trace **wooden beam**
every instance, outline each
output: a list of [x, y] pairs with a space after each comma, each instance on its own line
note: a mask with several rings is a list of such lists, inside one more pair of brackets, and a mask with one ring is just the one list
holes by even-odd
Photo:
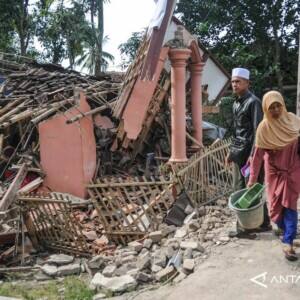
[[8, 209], [8, 207], [12, 204], [15, 199], [17, 195], [17, 193], [27, 173], [27, 167], [25, 163], [24, 163], [19, 170], [13, 181], [10, 185], [8, 189], [3, 197], [0, 201], [0, 211], [4, 211]]

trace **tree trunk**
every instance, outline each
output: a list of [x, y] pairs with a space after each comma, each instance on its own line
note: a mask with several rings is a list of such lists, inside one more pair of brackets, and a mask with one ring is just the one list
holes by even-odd
[[[20, 3], [20, 13], [19, 20], [16, 20], [17, 27], [17, 31], [20, 43], [20, 51], [22, 56], [25, 56], [27, 51], [27, 48], [29, 40], [28, 32], [26, 32], [28, 29], [27, 23], [28, 13], [28, 4], [29, 0], [24, 0], [26, 1], [21, 0]], [[17, 16], [16, 16], [17, 18], [19, 17]]]
[[99, 0], [97, 1], [98, 15], [98, 33], [96, 36], [96, 46], [97, 52], [96, 50], [95, 67], [95, 76], [96, 76], [100, 75], [101, 71], [102, 55], [102, 44], [104, 31], [103, 12], [103, 0]]

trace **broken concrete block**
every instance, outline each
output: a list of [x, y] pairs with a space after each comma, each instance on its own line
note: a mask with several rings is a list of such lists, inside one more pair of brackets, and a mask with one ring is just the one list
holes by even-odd
[[145, 255], [149, 255], [149, 251], [145, 248], [143, 248], [139, 254], [139, 257], [141, 257]]
[[47, 275], [53, 277], [57, 275], [58, 269], [56, 266], [52, 265], [45, 264], [45, 265], [41, 267], [42, 272], [43, 272]]
[[123, 257], [121, 260], [122, 264], [124, 264], [136, 261], [136, 256], [132, 255], [128, 255], [130, 256]]
[[135, 278], [136, 278], [137, 274], [139, 273], [139, 269], [136, 268], [134, 269], [129, 270], [126, 274], [131, 276]]
[[151, 232], [149, 235], [149, 239], [151, 239], [153, 243], [159, 243], [163, 237], [162, 232], [160, 231], [153, 231], [155, 232]]
[[153, 242], [152, 239], [145, 239], [143, 245], [144, 248], [149, 249], [151, 248]]
[[162, 252], [162, 251], [158, 251], [154, 254], [153, 261], [153, 265], [157, 265], [163, 268], [166, 266], [166, 257], [165, 253]]
[[183, 227], [178, 229], [177, 230], [175, 234], [174, 238], [183, 238], [187, 235], [187, 231], [186, 228]]
[[140, 252], [143, 247], [143, 244], [140, 243], [136, 241], [132, 241], [134, 242], [130, 242], [128, 245], [128, 246], [132, 251], [136, 251], [137, 253]]
[[166, 255], [169, 260], [173, 255], [174, 255], [175, 251], [173, 247], [169, 245], [166, 250]]
[[138, 269], [141, 271], [151, 266], [151, 259], [149, 255], [144, 255], [143, 257], [139, 257], [136, 264]]
[[152, 252], [159, 251], [160, 250], [160, 246], [157, 244], [153, 244], [151, 250]]
[[175, 250], [177, 250], [178, 249], [180, 245], [177, 239], [175, 238], [171, 238], [173, 239], [169, 239], [166, 244], [168, 245], [166, 246], [170, 246]]
[[189, 222], [187, 226], [188, 226], [188, 228], [189, 232], [193, 232], [198, 230], [200, 226], [197, 220], [193, 220]]
[[88, 262], [88, 264], [89, 268], [94, 269], [100, 269], [104, 263], [104, 259], [103, 256], [99, 255], [94, 257]]
[[152, 281], [152, 276], [148, 274], [143, 272], [139, 272], [136, 277], [135, 277], [138, 282], [146, 283]]
[[107, 278], [102, 275], [101, 273], [96, 273], [91, 283], [97, 287], [98, 288], [103, 288], [109, 290], [113, 292], [123, 292], [129, 289], [136, 287], [137, 283], [135, 279], [131, 276], [129, 275], [125, 275], [118, 277]]
[[180, 248], [184, 250], [190, 248], [195, 251], [203, 252], [205, 251], [203, 247], [196, 241], [191, 240], [189, 241], [185, 241], [181, 242], [180, 247]]
[[[44, 281], [52, 279], [52, 277], [51, 277], [48, 275], [47, 275], [41, 271], [39, 271], [34, 275], [34, 279], [38, 281]], [[1, 300], [1, 296], [0, 299]]]
[[93, 300], [99, 300], [107, 298], [106, 294], [102, 293], [99, 293], [93, 296]]
[[195, 241], [189, 240], [191, 241], [182, 241], [180, 244], [180, 248], [184, 250], [184, 249], [191, 248], [193, 250], [194, 250], [198, 249], [199, 245], [200, 244], [196, 241]]
[[136, 269], [136, 265], [133, 263], [122, 264], [115, 272], [116, 277], [117, 276], [121, 276], [127, 274], [129, 270]]
[[91, 286], [92, 285], [97, 288], [101, 288], [104, 285], [106, 285], [110, 278], [108, 278], [104, 276], [100, 273], [99, 272], [95, 274], [91, 282]]
[[205, 216], [206, 214], [206, 208], [202, 206], [203, 207], [199, 207], [198, 210], [198, 214], [201, 218], [201, 216]]
[[177, 229], [175, 225], [172, 225], [168, 226], [167, 224], [163, 223], [159, 226], [159, 229], [162, 233], [163, 237], [165, 237], [172, 233], [176, 231], [176, 229]]
[[110, 266], [106, 266], [102, 272], [102, 274], [106, 277], [112, 277], [117, 268], [116, 267], [115, 265], [108, 265]]
[[136, 251], [129, 250], [131, 251], [124, 250], [126, 251], [122, 251], [121, 254], [122, 257], [135, 256], [139, 253]]
[[174, 267], [175, 266], [171, 266], [167, 267], [163, 269], [157, 273], [156, 272], [155, 279], [158, 281], [164, 281], [168, 279], [174, 274], [175, 274], [176, 270]]
[[157, 265], [152, 265], [151, 267], [151, 271], [154, 273], [156, 273], [162, 270], [162, 267], [161, 267]]
[[59, 276], [65, 276], [70, 275], [79, 274], [81, 270], [81, 267], [79, 263], [73, 263], [75, 264], [71, 264], [58, 267], [57, 274]]
[[73, 262], [74, 258], [73, 256], [62, 254], [53, 254], [55, 255], [51, 255], [47, 261], [47, 263], [51, 264], [62, 265], [69, 264]]
[[184, 259], [189, 259], [193, 258], [193, 249], [191, 248], [186, 248], [184, 252]]
[[194, 208], [190, 205], [188, 204], [184, 210], [184, 213], [187, 215], [191, 214], [194, 210]]
[[187, 273], [188, 274], [193, 272], [194, 271], [195, 263], [194, 259], [185, 259], [183, 263], [183, 271]]

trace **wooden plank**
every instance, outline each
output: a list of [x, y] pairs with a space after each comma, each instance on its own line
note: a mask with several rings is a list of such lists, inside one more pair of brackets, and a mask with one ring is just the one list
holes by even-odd
[[26, 176], [27, 172], [27, 167], [25, 163], [24, 163], [19, 170], [12, 183], [11, 184], [3, 197], [0, 202], [0, 211], [3, 211], [7, 209], [13, 202], [16, 199], [17, 193], [23, 181]]

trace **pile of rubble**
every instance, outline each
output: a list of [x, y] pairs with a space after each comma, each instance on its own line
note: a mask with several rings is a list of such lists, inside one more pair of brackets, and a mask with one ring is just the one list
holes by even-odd
[[[147, 283], [179, 281], [193, 272], [198, 263], [208, 255], [211, 246], [229, 242], [228, 237], [222, 232], [230, 216], [224, 198], [232, 189], [232, 170], [223, 166], [228, 150], [229, 141], [215, 141], [212, 146], [202, 147], [201, 138], [195, 139], [195, 124], [192, 117], [191, 93], [187, 93], [186, 113], [181, 116], [187, 127], [181, 141], [185, 145], [188, 161], [182, 164], [166, 163], [171, 155], [172, 130], [170, 96], [173, 84], [167, 62], [169, 47], [162, 47], [155, 79], [141, 79], [141, 71], [147, 56], [149, 41], [145, 40], [136, 59], [128, 70], [123, 81], [121, 77], [105, 75], [101, 79], [87, 76], [52, 65], [41, 65], [31, 62], [22, 63], [10, 61], [0, 56], [0, 70], [5, 70], [0, 92], [0, 146], [1, 160], [0, 239], [6, 240], [1, 246], [0, 263], [4, 264], [1, 272], [16, 270], [21, 263], [20, 270], [38, 269], [35, 279], [42, 280], [86, 272], [90, 278], [91, 288], [119, 293]], [[62, 254], [48, 256], [49, 251]], [[47, 250], [47, 259], [42, 255]]]
[[41, 281], [69, 275], [77, 275], [87, 272], [90, 279], [90, 288], [96, 291], [105, 291], [116, 294], [143, 287], [146, 284], [164, 283], [172, 281], [176, 283], [186, 278], [189, 274], [193, 273], [198, 264], [207, 258], [210, 252], [212, 247], [226, 243], [230, 240], [227, 235], [226, 227], [229, 223], [231, 214], [227, 207], [227, 201], [221, 199], [214, 205], [209, 205], [201, 207], [197, 210], [192, 210], [186, 218], [182, 227], [177, 227], [173, 225], [161, 224], [157, 231], [151, 233], [142, 240], [130, 242], [127, 246], [118, 246], [115, 252], [110, 255], [101, 254], [96, 256], [89, 260], [68, 255], [62, 254], [55, 254], [45, 258], [38, 258], [34, 267], [38, 270], [34, 276], [36, 280]]

